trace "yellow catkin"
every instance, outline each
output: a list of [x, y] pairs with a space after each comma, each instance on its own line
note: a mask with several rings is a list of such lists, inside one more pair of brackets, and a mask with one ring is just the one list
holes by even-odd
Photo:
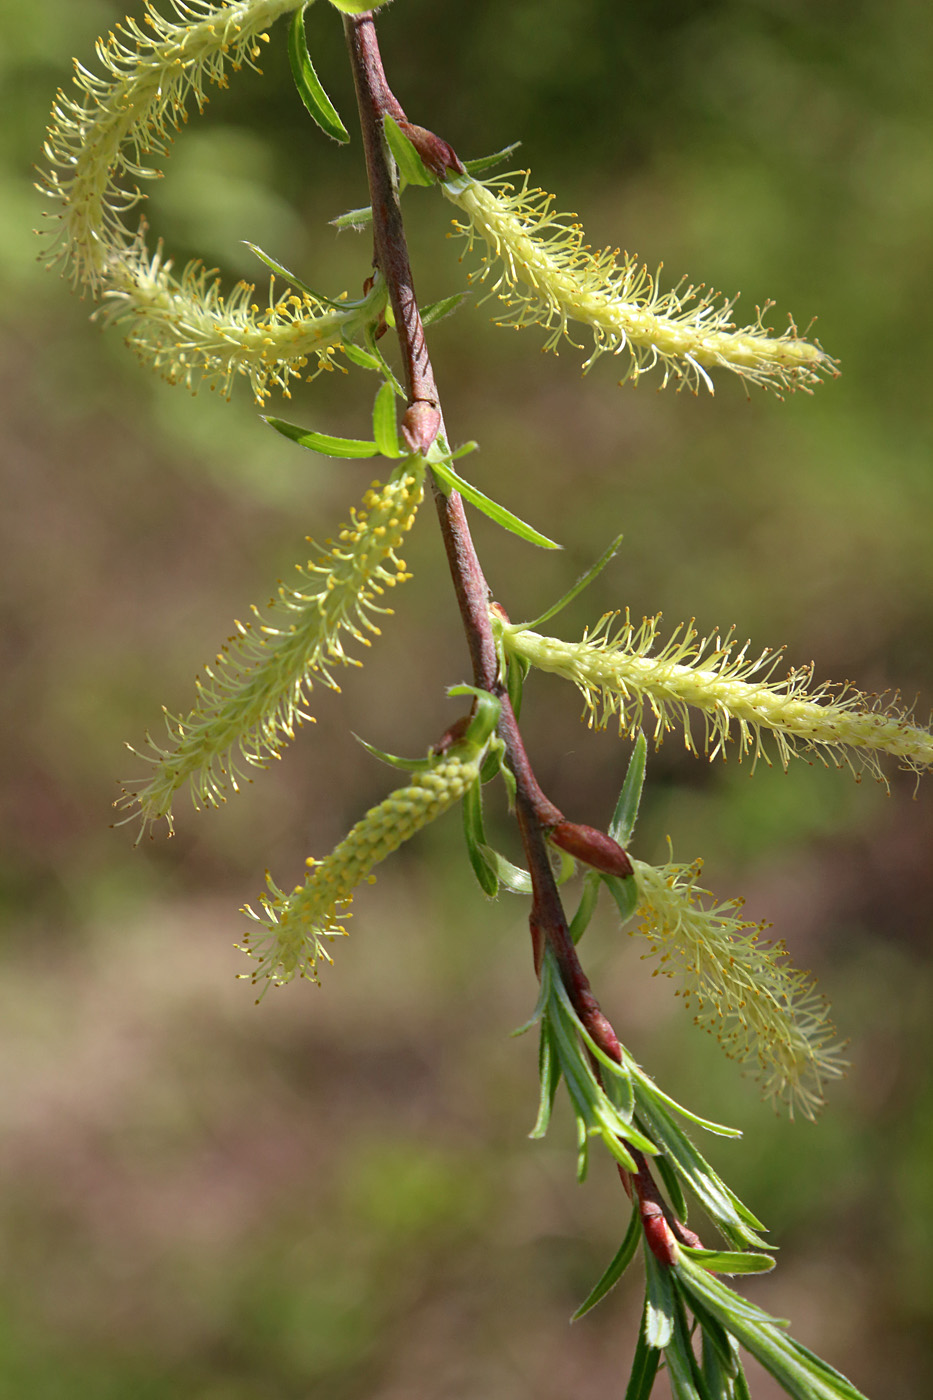
[[[774, 677], [784, 653], [767, 650], [749, 657], [749, 644], [740, 647], [732, 635], [701, 637], [692, 624], [679, 628], [659, 647], [660, 616], [633, 623], [626, 612], [623, 624], [611, 631], [618, 614], [608, 614], [579, 642], [568, 642], [520, 629], [502, 629], [504, 646], [539, 669], [555, 672], [574, 682], [583, 693], [591, 724], [601, 728], [617, 717], [621, 733], [633, 736], [642, 728], [652, 729], [656, 745], [675, 728], [681, 729], [689, 750], [704, 749], [711, 757], [725, 752], [729, 742], [736, 743], [739, 755], [769, 760], [765, 741], [770, 735], [780, 763], [786, 767], [792, 755], [813, 753], [828, 761], [865, 769], [883, 781], [878, 758], [887, 753], [905, 768], [921, 774], [933, 764], [933, 735], [894, 703], [863, 694], [850, 685], [814, 684], [812, 666], [792, 669], [780, 680]], [[702, 734], [699, 743], [690, 722], [693, 715]]]
[[256, 66], [270, 24], [300, 7], [304, 0], [250, 0], [220, 5], [201, 0], [173, 0], [168, 18], [147, 3], [143, 26], [129, 16], [95, 46], [104, 77], [75, 62], [76, 97], [59, 90], [53, 107], [45, 147], [48, 164], [41, 188], [57, 206], [44, 259], [69, 273], [74, 284], [103, 299], [100, 316], [128, 328], [127, 343], [169, 381], [182, 383], [194, 392], [203, 382], [227, 395], [238, 376], [247, 378], [258, 401], [263, 401], [275, 385], [287, 393], [291, 378], [301, 377], [311, 359], [316, 371], [329, 367], [336, 346], [377, 315], [385, 294], [378, 285], [365, 303], [343, 309], [325, 305], [308, 293], [270, 290], [265, 309], [254, 303], [255, 287], [241, 281], [226, 295], [213, 271], [195, 260], [176, 277], [159, 244], [154, 255], [147, 250], [145, 223], [130, 229], [124, 217], [145, 199], [139, 183], [160, 177], [152, 162], [166, 155], [176, 132], [187, 122], [190, 103], [203, 112], [209, 86], [226, 87], [228, 72]]
[[784, 945], [763, 942], [764, 925], [754, 925], [741, 917], [742, 900], [718, 903], [697, 884], [701, 863], [655, 867], [636, 860], [632, 862], [639, 898], [633, 933], [646, 937], [657, 960], [656, 972], [680, 979], [685, 1000], [694, 1009], [694, 1022], [714, 1036], [728, 1054], [755, 1071], [766, 1097], [812, 1119], [823, 1105], [823, 1083], [842, 1074], [844, 1067], [827, 1003], [817, 992], [812, 977], [790, 965]]
[[286, 894], [267, 876], [269, 894], [262, 897], [262, 915], [245, 908], [254, 926], [244, 937], [242, 949], [258, 962], [251, 978], [254, 984], [280, 985], [298, 977], [318, 982], [318, 961], [332, 962], [327, 943], [346, 933], [344, 924], [355, 887], [369, 878], [375, 866], [460, 799], [478, 779], [484, 748], [465, 744], [437, 761], [429, 771], [414, 775], [409, 785], [397, 790], [366, 814], [324, 861], [308, 860], [309, 872], [305, 884]]
[[306, 709], [313, 680], [339, 690], [331, 668], [360, 663], [345, 651], [346, 638], [367, 646], [379, 630], [371, 615], [392, 613], [381, 601], [388, 590], [411, 577], [398, 551], [412, 525], [423, 494], [423, 463], [408, 458], [404, 467], [386, 485], [375, 481], [363, 500], [363, 511], [352, 510], [350, 524], [340, 529], [337, 540], [298, 569], [299, 582], [281, 586], [262, 614], [255, 608], [252, 622], [241, 624], [197, 683], [197, 704], [185, 718], [165, 714], [170, 744], [164, 748], [147, 737], [147, 747], [136, 754], [153, 765], [149, 780], [128, 790], [122, 803], [141, 817], [143, 831], [158, 818], [170, 818], [175, 792], [189, 783], [196, 806], [218, 806], [236, 789], [245, 765], [263, 767], [294, 735], [296, 725], [310, 718]]
[[563, 338], [571, 339], [570, 323], [585, 326], [593, 336], [593, 350], [584, 368], [604, 353], [628, 356], [623, 381], [637, 382], [643, 373], [659, 366], [664, 386], [671, 382], [695, 391], [702, 382], [712, 392], [711, 370], [727, 369], [748, 382], [780, 390], [808, 389], [827, 373], [835, 373], [835, 364], [818, 346], [799, 337], [792, 323], [783, 335], [774, 336], [762, 324], [767, 305], [752, 324], [737, 328], [732, 318], [734, 302], [684, 282], [663, 293], [655, 276], [633, 256], [609, 248], [594, 252], [584, 240], [584, 232], [571, 216], [555, 213], [553, 196], [530, 186], [526, 171], [517, 190], [510, 175], [482, 183], [468, 176], [458, 176], [441, 185], [444, 193], [466, 217], [466, 223], [455, 225], [471, 246], [486, 249], [482, 273], [507, 309], [501, 323], [516, 326], [538, 324], [551, 332], [545, 347], [554, 350]]

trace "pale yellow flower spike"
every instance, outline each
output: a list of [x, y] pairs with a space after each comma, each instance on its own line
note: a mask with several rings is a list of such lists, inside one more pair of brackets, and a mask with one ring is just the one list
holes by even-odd
[[213, 272], [194, 261], [176, 278], [159, 245], [154, 255], [147, 251], [144, 226], [128, 229], [123, 217], [145, 198], [137, 182], [161, 177], [151, 160], [166, 155], [174, 134], [187, 120], [186, 103], [192, 98], [200, 112], [208, 101], [205, 85], [227, 86], [226, 68], [255, 67], [270, 24], [301, 6], [305, 0], [246, 0], [228, 5], [199, 0], [172, 0], [172, 17], [163, 17], [146, 1], [145, 28], [129, 17], [95, 47], [106, 77], [100, 77], [75, 61], [76, 99], [58, 91], [44, 148], [51, 166], [42, 187], [59, 207], [51, 244], [44, 256], [49, 265], [63, 263], [76, 284], [104, 299], [103, 319], [131, 325], [128, 344], [166, 378], [196, 391], [202, 381], [228, 395], [237, 376], [247, 377], [258, 402], [266, 399], [273, 384], [285, 391], [316, 356], [316, 372], [329, 366], [335, 346], [378, 313], [379, 285], [364, 306], [340, 311], [304, 293], [270, 291], [266, 309], [253, 302], [255, 287], [242, 281], [225, 297]]
[[241, 624], [197, 685], [198, 704], [185, 718], [165, 714], [171, 745], [164, 749], [147, 736], [148, 749], [134, 752], [154, 766], [148, 782], [126, 793], [121, 806], [135, 809], [142, 822], [141, 835], [157, 819], [170, 817], [175, 792], [189, 782], [195, 806], [219, 806], [244, 772], [239, 761], [263, 768], [294, 735], [295, 727], [310, 718], [305, 709], [314, 678], [331, 689], [340, 689], [329, 668], [360, 663], [344, 651], [344, 636], [367, 646], [379, 630], [370, 615], [393, 611], [377, 602], [387, 590], [411, 577], [397, 551], [413, 522], [423, 494], [423, 462], [408, 458], [401, 472], [385, 485], [375, 482], [363, 501], [365, 512], [351, 511], [351, 524], [339, 531], [338, 539], [297, 570], [301, 579], [294, 587], [282, 584], [262, 615], [255, 607], [253, 623]]
[[825, 1001], [817, 994], [812, 977], [788, 964], [785, 945], [761, 942], [763, 927], [741, 919], [741, 899], [716, 905], [709, 894], [696, 884], [701, 864], [654, 867], [636, 860], [632, 861], [639, 898], [636, 933], [646, 937], [660, 960], [655, 972], [682, 979], [685, 1002], [695, 1004], [694, 1022], [715, 1036], [727, 1053], [744, 1065], [754, 1065], [765, 1096], [813, 1119], [824, 1102], [823, 1082], [841, 1076], [845, 1068]]
[[679, 628], [652, 654], [658, 639], [660, 615], [635, 625], [628, 616], [613, 636], [610, 628], [619, 614], [609, 613], [580, 642], [567, 642], [517, 628], [502, 628], [503, 645], [539, 669], [555, 672], [573, 681], [583, 693], [591, 725], [602, 729], [616, 716], [622, 733], [633, 737], [642, 728], [652, 729], [656, 746], [673, 729], [682, 728], [688, 750], [698, 751], [691, 723], [691, 711], [699, 716], [703, 735], [701, 747], [713, 758], [737, 740], [738, 756], [769, 762], [765, 736], [771, 735], [780, 763], [786, 768], [791, 756], [810, 753], [837, 764], [865, 770], [885, 782], [878, 758], [886, 753], [919, 775], [933, 765], [933, 733], [915, 724], [911, 715], [877, 697], [867, 696], [849, 685], [814, 684], [812, 666], [791, 669], [781, 680], [773, 678], [784, 652], [767, 650], [749, 659], [747, 643], [740, 648], [732, 635], [700, 637], [692, 624]]
[[373, 867], [457, 802], [478, 780], [486, 745], [462, 744], [436, 762], [429, 771], [414, 775], [409, 785], [394, 792], [364, 816], [327, 858], [319, 862], [310, 858], [306, 882], [287, 895], [266, 875], [270, 896], [262, 896], [263, 915], [247, 907], [243, 910], [256, 925], [245, 935], [241, 949], [259, 963], [251, 977], [254, 986], [264, 981], [263, 996], [269, 985], [282, 985], [297, 977], [318, 982], [318, 960], [332, 961], [328, 949], [329, 941], [346, 933], [345, 924], [354, 889], [365, 880], [372, 882]]
[[587, 326], [595, 345], [584, 369], [604, 353], [629, 355], [622, 381], [637, 382], [642, 374], [658, 365], [662, 372], [662, 387], [673, 381], [696, 392], [701, 382], [713, 393], [709, 371], [724, 367], [751, 383], [782, 390], [809, 389], [823, 374], [836, 372], [834, 361], [817, 345], [801, 339], [792, 323], [784, 334], [775, 337], [764, 327], [762, 318], [772, 303], [765, 305], [755, 323], [737, 329], [732, 318], [734, 302], [684, 282], [662, 294], [656, 278], [633, 256], [606, 248], [595, 253], [585, 242], [582, 228], [568, 216], [554, 212], [552, 195], [529, 186], [527, 171], [517, 191], [510, 175], [482, 183], [464, 174], [442, 184], [443, 193], [466, 215], [467, 224], [454, 224], [472, 248], [477, 243], [486, 248], [488, 260], [479, 278], [496, 277], [491, 289], [509, 310], [501, 323], [519, 327], [536, 323], [551, 331], [545, 348], [556, 349], [562, 337], [570, 338], [569, 322]]

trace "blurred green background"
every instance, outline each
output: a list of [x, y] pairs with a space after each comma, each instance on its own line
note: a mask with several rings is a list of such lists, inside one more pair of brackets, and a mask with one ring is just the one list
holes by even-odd
[[[150, 376], [35, 257], [40, 201], [30, 186], [54, 89], [124, 10], [106, 0], [4, 6], [0, 55], [0, 217], [2, 462], [2, 997], [0, 1392], [40, 1400], [402, 1400], [558, 1400], [622, 1394], [641, 1300], [635, 1278], [572, 1330], [566, 1321], [616, 1248], [627, 1208], [607, 1162], [576, 1187], [569, 1117], [560, 1113], [544, 1145], [526, 1141], [536, 1107], [534, 1038], [509, 1039], [535, 1002], [522, 903], [487, 904], [464, 867], [456, 815], [398, 854], [363, 895], [322, 990], [295, 985], [254, 1006], [235, 944], [267, 863], [280, 881], [298, 880], [306, 854], [323, 854], [392, 781], [351, 736], [403, 753], [422, 753], [457, 713], [443, 691], [468, 671], [431, 508], [425, 507], [406, 554], [414, 573], [364, 668], [348, 672], [341, 695], [316, 691], [316, 724], [238, 800], [132, 849], [133, 829], [109, 827], [118, 780], [139, 770], [123, 746], [191, 702], [193, 677], [253, 601], [262, 603], [315, 536], [328, 537], [366, 487], [372, 468], [314, 460], [266, 430], [243, 384], [231, 404], [188, 396]], [[933, 20], [926, 0], [658, 0], [398, 0], [379, 20], [388, 73], [406, 110], [470, 158], [522, 138], [521, 159], [600, 244], [621, 244], [664, 270], [741, 294], [746, 320], [769, 296], [841, 359], [843, 378], [781, 404], [719, 376], [715, 398], [617, 388], [608, 360], [582, 380], [576, 351], [542, 357], [538, 333], [504, 334], [475, 306], [435, 329], [434, 361], [453, 438], [481, 440], [468, 474], [567, 548], [545, 556], [478, 520], [475, 535], [493, 587], [514, 618], [535, 615], [623, 529], [623, 552], [557, 629], [569, 636], [613, 606], [728, 628], [872, 692], [899, 688], [925, 718], [933, 688], [933, 562], [929, 327], [933, 273]], [[706, 858], [705, 879], [723, 898], [742, 892], [831, 996], [853, 1063], [817, 1126], [778, 1119], [687, 1017], [605, 915], [587, 934], [586, 964], [619, 1034], [671, 1094], [745, 1130], [742, 1144], [709, 1143], [711, 1159], [773, 1230], [781, 1266], [749, 1291], [872, 1396], [908, 1400], [928, 1396], [933, 1315], [933, 1096], [930, 1035], [931, 791], [894, 772], [890, 791], [800, 762], [786, 774], [691, 761], [675, 738], [652, 759], [638, 854]], [[147, 214], [178, 260], [199, 253], [234, 277], [262, 272], [241, 240], [257, 242], [324, 291], [358, 290], [370, 259], [366, 238], [335, 234], [326, 221], [366, 200], [358, 144], [338, 150], [309, 123], [291, 90], [280, 25], [259, 76], [242, 73], [183, 134]], [[627, 757], [625, 744], [580, 726], [578, 697], [542, 676], [526, 692], [525, 736], [544, 788], [576, 819], [605, 824]], [[446, 204], [418, 189], [405, 197], [418, 289], [428, 301], [464, 285]], [[335, 432], [362, 433], [375, 382], [357, 372], [301, 387], [285, 416]], [[320, 4], [307, 14], [311, 54], [349, 126], [354, 111], [338, 19]]]

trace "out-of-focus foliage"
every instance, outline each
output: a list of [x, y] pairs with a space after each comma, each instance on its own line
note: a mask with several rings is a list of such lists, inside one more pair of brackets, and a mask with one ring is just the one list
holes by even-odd
[[[236, 802], [134, 852], [108, 808], [133, 760], [120, 746], [190, 700], [193, 676], [244, 612], [302, 557], [306, 533], [324, 539], [370, 480], [366, 465], [317, 463], [262, 426], [246, 392], [229, 406], [152, 381], [35, 260], [39, 200], [29, 185], [53, 91], [124, 9], [100, 0], [6, 7], [0, 56], [0, 262], [4, 512], [0, 513], [3, 992], [1, 1391], [41, 1400], [346, 1398], [602, 1395], [623, 1374], [637, 1321], [622, 1296], [568, 1331], [564, 1325], [603, 1267], [623, 1208], [611, 1173], [575, 1190], [569, 1124], [533, 1145], [534, 1047], [505, 1037], [535, 1002], [522, 903], [484, 904], [465, 869], [454, 817], [397, 857], [364, 899], [324, 989], [289, 988], [254, 1007], [233, 946], [244, 926], [235, 909], [261, 889], [257, 834], [282, 873], [326, 852], [387, 783], [349, 731], [396, 752], [422, 752], [455, 714], [443, 691], [468, 672], [438, 539], [425, 513], [405, 554], [414, 576], [377, 646], [288, 755]], [[748, 313], [771, 294], [776, 329], [790, 311], [843, 363], [841, 380], [779, 405], [720, 382], [715, 400], [616, 389], [609, 361], [581, 382], [576, 356], [540, 357], [536, 338], [490, 328], [491, 306], [467, 307], [432, 332], [451, 436], [480, 440], [468, 475], [567, 546], [548, 556], [475, 522], [492, 585], [515, 620], [536, 615], [623, 529], [622, 553], [566, 618], [565, 630], [618, 606], [737, 629], [863, 688], [933, 696], [933, 503], [927, 314], [933, 287], [933, 18], [918, 0], [621, 4], [613, 0], [396, 0], [379, 19], [387, 70], [407, 113], [474, 157], [521, 137], [520, 160], [604, 241], [742, 296]], [[853, 1069], [816, 1128], [779, 1122], [704, 1042], [608, 921], [586, 940], [598, 991], [633, 1052], [684, 1102], [747, 1131], [716, 1163], [781, 1241], [781, 1269], [748, 1290], [871, 1395], [921, 1400], [930, 1368], [933, 1170], [930, 1002], [931, 793], [896, 781], [893, 796], [817, 767], [767, 773], [711, 769], [669, 747], [650, 762], [639, 855], [705, 855], [704, 881], [726, 896], [740, 890], [821, 980], [851, 1041]], [[198, 252], [235, 277], [264, 271], [240, 240], [260, 244], [323, 292], [358, 291], [369, 260], [366, 236], [334, 235], [326, 220], [366, 201], [358, 139], [341, 149], [322, 138], [293, 94], [283, 27], [269, 47], [265, 79], [242, 73], [181, 136], [148, 216], [179, 260]], [[583, 730], [575, 697], [540, 677], [526, 692], [527, 741], [544, 787], [579, 821], [606, 822], [627, 754], [617, 738]], [[431, 190], [406, 194], [418, 290], [428, 302], [463, 285], [447, 209]], [[359, 435], [368, 422], [371, 381], [333, 375], [301, 391], [288, 414], [327, 432]], [[352, 133], [353, 99], [336, 15], [314, 5], [305, 26], [315, 67]]]

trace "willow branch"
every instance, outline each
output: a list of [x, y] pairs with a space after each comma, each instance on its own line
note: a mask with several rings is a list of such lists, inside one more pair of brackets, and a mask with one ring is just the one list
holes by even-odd
[[[491, 594], [473, 543], [460, 495], [455, 490], [446, 495], [432, 476], [435, 501], [452, 579], [471, 657], [475, 685], [499, 698], [501, 706], [499, 730], [516, 783], [516, 812], [534, 890], [530, 920], [536, 968], [539, 972], [545, 940], [552, 950], [575, 1011], [594, 1042], [617, 1063], [622, 1059], [620, 1043], [592, 992], [571, 937], [548, 854], [547, 834], [559, 828], [568, 849], [608, 847], [614, 873], [626, 873], [624, 852], [600, 833], [570, 823], [541, 790], [527, 755], [504, 682], [490, 622]], [[443, 152], [442, 160], [460, 166], [454, 151], [431, 133], [412, 127], [390, 89], [383, 68], [372, 14], [343, 18], [356, 89], [372, 203], [375, 265], [385, 280], [396, 321], [408, 399], [404, 433], [411, 448], [426, 454], [443, 423], [438, 392], [415, 293], [393, 166], [384, 141], [383, 116], [390, 115], [419, 137], [419, 146]], [[625, 1184], [638, 1199], [650, 1243], [653, 1219], [668, 1229], [668, 1214], [642, 1160], [640, 1172]]]

